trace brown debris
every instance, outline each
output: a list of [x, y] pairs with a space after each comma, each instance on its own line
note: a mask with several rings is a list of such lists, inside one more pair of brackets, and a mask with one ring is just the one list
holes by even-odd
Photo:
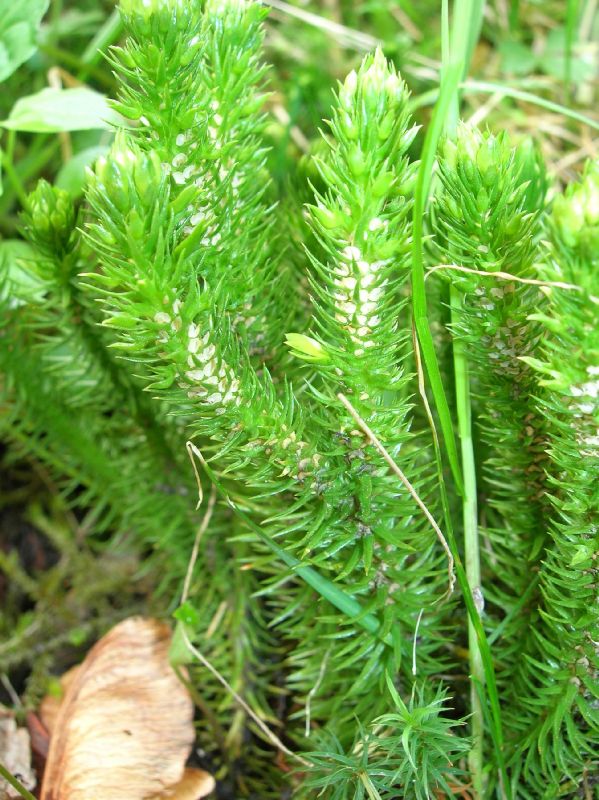
[[55, 701], [46, 699], [41, 710], [42, 721], [52, 732], [40, 800], [155, 800], [162, 798], [173, 800], [196, 800], [207, 795], [215, 786], [212, 777], [198, 770], [184, 770], [194, 740], [193, 705], [187, 691], [175, 674], [168, 660], [171, 633], [169, 627], [153, 619], [131, 618], [116, 626], [93, 647], [80, 667], [63, 682], [65, 694], [57, 709]]
[[[10, 773], [16, 777], [25, 788], [32, 789], [36, 786], [36, 779], [31, 767], [31, 751], [29, 733], [25, 728], [18, 728], [13, 713], [0, 705], [0, 761]], [[0, 797], [9, 799], [20, 798], [20, 794], [7, 783], [4, 779], [0, 776]]]
[[209, 796], [215, 788], [215, 782], [213, 776], [202, 770], [194, 768], [186, 768], [182, 780], [172, 788], [151, 800], [198, 800]]

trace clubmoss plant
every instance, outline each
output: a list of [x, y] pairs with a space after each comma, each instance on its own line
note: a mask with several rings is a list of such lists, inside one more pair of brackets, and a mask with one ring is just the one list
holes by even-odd
[[531, 626], [526, 661], [519, 666], [517, 688], [523, 704], [511, 720], [517, 732], [517, 773], [526, 787], [527, 797], [557, 797], [576, 784], [597, 752], [596, 681], [598, 671], [597, 560], [599, 531], [597, 522], [599, 461], [599, 338], [596, 324], [599, 308], [599, 286], [597, 252], [599, 241], [599, 169], [597, 163], [589, 163], [581, 182], [573, 185], [554, 200], [549, 226], [550, 241], [541, 273], [546, 282], [547, 308], [533, 317], [545, 333], [538, 357], [526, 359], [539, 377], [537, 412], [544, 420], [548, 435], [547, 492], [552, 515], [548, 530], [549, 540], [539, 572], [540, 599]]
[[[32, 255], [25, 263], [27, 282], [20, 273], [5, 286], [10, 302], [4, 305], [8, 323], [3, 332], [3, 433], [20, 456], [37, 458], [49, 467], [70, 506], [77, 510], [94, 508], [89, 523], [99, 540], [106, 529], [125, 537], [134, 536], [148, 562], [163, 576], [157, 594], [172, 597], [184, 575], [200, 515], [194, 510], [197, 487], [184, 446], [185, 437], [178, 417], [164, 415], [162, 406], [138, 389], [139, 379], [122, 367], [101, 328], [95, 325], [78, 272], [90, 257], [75, 228], [75, 215], [66, 194], [42, 182], [29, 198], [23, 228], [32, 245]], [[199, 555], [197, 573], [204, 576], [200, 621], [206, 635], [218, 619], [220, 637], [205, 636], [205, 649], [240, 694], [249, 690], [264, 715], [269, 715], [261, 686], [269, 683], [267, 657], [254, 658], [255, 643], [269, 641], [262, 613], [250, 596], [256, 589], [251, 575], [241, 571], [222, 532], [231, 530], [230, 515], [217, 508], [211, 519], [211, 529], [218, 538]], [[220, 685], [204, 675], [203, 698], [214, 710], [203, 717], [208, 742], [217, 742], [229, 763], [239, 756], [245, 728], [230, 698], [219, 702]], [[228, 604], [223, 592], [234, 583], [240, 589]], [[245, 757], [257, 764], [260, 756], [247, 744]], [[236, 648], [222, 650], [220, 636], [236, 642]], [[250, 682], [246, 677], [245, 664], [256, 663]], [[243, 545], [234, 551], [241, 561]]]
[[[400, 638], [397, 614], [414, 630], [425, 595], [431, 605], [443, 595], [446, 567], [435, 534], [407, 491], [388, 472], [388, 467], [348, 415], [334, 393], [304, 392], [300, 403], [287, 380], [280, 387], [271, 374], [253, 367], [251, 342], [237, 323], [238, 304], [225, 284], [187, 253], [195, 233], [187, 228], [176, 178], [162, 167], [157, 154], [140, 148], [131, 139], [120, 136], [108, 158], [99, 162], [88, 196], [96, 219], [88, 233], [103, 266], [97, 280], [110, 313], [104, 323], [119, 332], [119, 349], [143, 362], [153, 390], [190, 419], [193, 432], [202, 437], [217, 469], [269, 497], [263, 509], [274, 517], [268, 529], [273, 537], [285, 536], [285, 547], [349, 586], [352, 594], [364, 596], [365, 609], [383, 613], [383, 634], [390, 633], [396, 647], [390, 649], [357, 631], [342, 653], [349, 669], [357, 658], [370, 653], [357, 682], [351, 669], [346, 691], [365, 703], [367, 680], [384, 679], [384, 665], [411, 653], [411, 641]], [[383, 432], [400, 423], [400, 440], [390, 448], [394, 454], [408, 437], [407, 405], [393, 407], [406, 391], [400, 365], [403, 335], [392, 320], [376, 319], [393, 304], [401, 313], [400, 285], [390, 274], [404, 260], [410, 233], [406, 218], [411, 173], [400, 159], [397, 176], [392, 162], [409, 144], [406, 113], [399, 133], [389, 130], [390, 119], [407, 101], [404, 87], [379, 53], [348, 79], [340, 93], [339, 112], [370, 137], [360, 107], [369, 100], [382, 125], [375, 130], [381, 149], [365, 167], [364, 186], [350, 201], [356, 216], [334, 258], [345, 258], [342, 277], [335, 261], [319, 313], [326, 319], [325, 300], [335, 309], [326, 344], [300, 336], [291, 339], [294, 349], [325, 370], [328, 388], [335, 388], [329, 376], [343, 373], [344, 344], [352, 334], [362, 340], [358, 375], [338, 384], [336, 391], [355, 393], [362, 374], [378, 392], [389, 389], [384, 406], [377, 395], [367, 404], [362, 390], [354, 400], [367, 419]], [[323, 664], [311, 645], [309, 667], [301, 647], [293, 652], [306, 693], [312, 688]], [[332, 634], [333, 616], [321, 629], [312, 599], [302, 588], [298, 600], [306, 610], [301, 627], [316, 625], [314, 640], [323, 642]], [[427, 461], [406, 445], [406, 469], [415, 483]], [[352, 286], [362, 309], [352, 311], [346, 295], [352, 274], [371, 271]], [[337, 169], [356, 148], [353, 140], [343, 139]], [[422, 622], [421, 662], [426, 664], [429, 616]], [[324, 682], [322, 716], [331, 716], [331, 696]], [[397, 221], [387, 223], [377, 215], [403, 208]], [[340, 180], [326, 163], [333, 197]], [[193, 186], [186, 196], [186, 204], [202, 193], [202, 186]], [[376, 98], [372, 87], [380, 82], [387, 87], [382, 99]], [[357, 256], [357, 247], [356, 230], [364, 240], [364, 258]], [[319, 719], [319, 697], [311, 697], [313, 719]], [[391, 603], [392, 594], [404, 591], [404, 604]], [[338, 684], [334, 705], [340, 709], [344, 696]], [[295, 642], [299, 632], [286, 626], [286, 635]], [[323, 198], [312, 214], [325, 214]], [[396, 231], [405, 245], [398, 251]], [[432, 621], [432, 643], [438, 637]]]
[[497, 645], [503, 649], [501, 661], [509, 671], [522, 642], [522, 629], [528, 624], [525, 610], [510, 614], [529, 586], [531, 572], [542, 553], [544, 530], [542, 518], [544, 438], [541, 420], [530, 406], [535, 390], [535, 376], [524, 359], [536, 350], [540, 334], [539, 324], [529, 317], [544, 302], [539, 287], [525, 282], [534, 279], [539, 235], [539, 197], [533, 196], [533, 186], [523, 168], [529, 154], [513, 148], [505, 137], [497, 137], [461, 126], [454, 141], [446, 141], [439, 171], [442, 187], [434, 210], [440, 271], [452, 284], [452, 336], [467, 354], [477, 428], [480, 433], [484, 461], [482, 490], [485, 494], [486, 506], [481, 557], [485, 562], [485, 585], [478, 586], [481, 606], [486, 605], [486, 612], [508, 617]]
[[467, 740], [456, 736], [448, 719], [441, 715], [447, 712], [446, 698], [440, 689], [427, 703], [423, 695], [423, 687], [415, 685], [409, 700], [405, 703], [390, 683], [389, 690], [394, 706], [392, 711], [374, 720], [368, 731], [362, 731], [349, 750], [344, 752], [339, 740], [333, 737], [320, 740], [325, 750], [308, 753], [313, 765], [299, 796], [311, 797], [315, 789], [327, 790], [331, 800], [347, 800], [375, 798], [390, 800], [400, 792], [417, 800], [426, 800], [430, 795], [431, 787], [450, 796], [465, 787], [459, 761], [468, 747]]
[[[526, 283], [534, 275], [534, 261], [539, 233], [539, 208], [542, 204], [542, 179], [528, 180], [537, 165], [529, 146], [514, 150], [505, 137], [497, 137], [460, 125], [455, 140], [446, 140], [438, 171], [442, 187], [435, 206], [436, 253], [439, 271], [450, 281], [451, 325], [454, 348], [457, 405], [465, 482], [463, 511], [466, 571], [479, 610], [503, 619], [501, 635], [496, 645], [499, 686], [510, 685], [513, 659], [522, 651], [523, 636], [528, 623], [526, 608], [520, 608], [530, 582], [530, 572], [541, 555], [543, 531], [541, 502], [543, 433], [530, 407], [535, 376], [521, 358], [534, 351], [540, 333], [528, 317], [538, 301], [539, 288]], [[475, 686], [472, 690], [474, 748], [470, 762], [477, 775], [477, 791], [482, 793], [483, 712]], [[479, 526], [474, 448], [472, 442], [470, 394], [481, 443], [486, 524]], [[471, 670], [478, 682], [484, 677], [474, 629], [469, 628]], [[480, 535], [486, 537], [486, 546], [481, 546]]]
[[[419, 658], [422, 671], [437, 671], [440, 662], [429, 660], [441, 642], [438, 613], [420, 613], [444, 596], [447, 559], [428, 521], [335, 396], [342, 391], [352, 395], [356, 408], [385, 439], [394, 431], [389, 448], [401, 461], [412, 482], [421, 486], [428, 459], [409, 440], [407, 381], [400, 364], [409, 334], [399, 329], [404, 301], [400, 290], [407, 274], [409, 192], [413, 173], [403, 156], [413, 136], [405, 109], [408, 94], [398, 77], [379, 52], [348, 78], [341, 89], [332, 130], [340, 145], [319, 166], [329, 193], [318, 198], [311, 214], [323, 253], [312, 257], [314, 287], [327, 271], [316, 304], [321, 341], [300, 335], [290, 338], [294, 350], [313, 364], [315, 392], [303, 390], [301, 400], [286, 383], [252, 364], [253, 345], [238, 319], [239, 301], [219, 272], [234, 251], [220, 247], [228, 233], [213, 244], [200, 239], [187, 223], [188, 209], [204, 197], [204, 181], [197, 181], [180, 192], [178, 176], [164, 167], [158, 152], [121, 135], [108, 158], [99, 163], [88, 195], [95, 219], [88, 234], [103, 266], [96, 279], [110, 313], [104, 324], [118, 331], [120, 351], [143, 362], [153, 390], [192, 421], [192, 430], [204, 439], [216, 469], [266, 496], [263, 511], [272, 515], [268, 530], [290, 550], [347, 586], [369, 612], [382, 614], [381, 636], [391, 638], [392, 648], [344, 620], [346, 644], [338, 653], [335, 673], [322, 672], [322, 653], [340, 621], [324, 601], [315, 605], [312, 590], [296, 587], [276, 618], [285, 641], [294, 642], [289, 681], [306, 709], [300, 715], [351, 733], [348, 722], [356, 712], [368, 719], [385, 709], [372, 704], [368, 683], [375, 679], [382, 688], [387, 668], [394, 673], [402, 658], [410, 676], [413, 638], [399, 633], [415, 629], [421, 615]], [[188, 155], [202, 175], [207, 160], [222, 181], [227, 148], [207, 156], [199, 146]], [[247, 48], [255, 42], [252, 7], [248, 5]], [[244, 225], [256, 213], [252, 202], [240, 203]], [[355, 187], [343, 185], [343, 174], [349, 164], [358, 181]], [[353, 342], [355, 364], [345, 354], [347, 342]], [[341, 222], [336, 233], [331, 224], [336, 208]], [[253, 143], [258, 124], [246, 132]], [[391, 124], [398, 112], [402, 123], [397, 129]], [[203, 262], [192, 248], [208, 252]], [[213, 61], [208, 37], [207, 64]], [[363, 660], [357, 678], [354, 664]], [[235, 26], [222, 29], [233, 37]]]

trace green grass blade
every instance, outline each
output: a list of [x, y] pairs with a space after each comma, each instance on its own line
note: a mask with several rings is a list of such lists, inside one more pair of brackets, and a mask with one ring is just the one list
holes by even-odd
[[567, 117], [582, 124], [586, 125], [596, 130], [599, 130], [599, 121], [565, 106], [551, 101], [526, 91], [517, 89], [506, 85], [490, 82], [471, 80], [467, 80], [460, 84], [461, 88], [468, 92], [475, 92], [498, 94], [502, 94], [506, 97], [530, 103]]
[[457, 582], [463, 595], [470, 624], [474, 629], [482, 661], [485, 680], [482, 685], [472, 682], [476, 689], [483, 692], [483, 710], [492, 742], [503, 787], [505, 800], [511, 800], [511, 790], [508, 782], [503, 750], [503, 731], [500, 704], [496, 684], [494, 665], [490, 644], [493, 637], [487, 638], [482, 622], [474, 601], [453, 529], [446, 486], [443, 475], [438, 439], [432, 418], [431, 421], [432, 430], [438, 473], [438, 483], [444, 515], [447, 542], [453, 555]]
[[457, 91], [462, 74], [462, 64], [453, 64], [444, 72], [439, 97], [434, 109], [426, 134], [421, 156], [415, 191], [413, 223], [412, 264], [412, 297], [414, 321], [439, 418], [442, 433], [452, 473], [459, 492], [463, 493], [463, 484], [452, 420], [443, 384], [428, 320], [424, 273], [423, 244], [423, 231], [424, 213], [430, 187], [438, 142], [444, 127], [444, 122]]
[[[492, 652], [468, 582], [464, 565], [460, 557], [455, 536], [452, 530], [448, 528], [447, 533], [448, 544], [454, 554], [456, 578], [463, 595], [469, 619], [474, 629], [483, 664], [484, 680], [489, 707], [491, 724], [490, 731], [490, 737], [493, 743], [497, 767], [501, 776], [503, 792], [502, 797], [506, 800], [512, 800], [511, 787], [508, 779], [504, 751], [504, 741], [501, 711], [496, 681]], [[473, 681], [475, 688], [477, 683]]]
[[444, 129], [455, 127], [459, 112], [459, 89], [479, 34], [485, 4], [471, 0], [456, 0], [453, 11], [453, 25], [450, 32], [448, 25], [448, 9], [447, 0], [443, 0], [442, 16], [443, 61], [439, 93], [424, 141], [415, 192], [413, 220], [412, 275], [413, 310], [415, 324], [439, 419], [450, 466], [459, 492], [463, 495], [463, 483], [452, 420], [440, 372], [428, 321], [423, 260], [423, 220], [430, 187], [438, 143]]
[[509, 14], [509, 29], [512, 33], [516, 32], [518, 27], [520, 14], [520, 4], [519, 0], [511, 0]]
[[[510, 792], [503, 752], [503, 736], [501, 715], [492, 655], [475, 602], [472, 589], [480, 583], [479, 571], [475, 465], [471, 439], [471, 418], [466, 360], [458, 352], [456, 362], [456, 380], [459, 385], [457, 398], [464, 481], [462, 494], [466, 535], [468, 540], [466, 550], [466, 570], [461, 562], [452, 527], [448, 527], [448, 537], [456, 562], [456, 575], [467, 606], [471, 672], [471, 697], [473, 713], [473, 734], [474, 744], [470, 759], [472, 779], [477, 796], [481, 799], [483, 792], [483, 735], [486, 721], [492, 741], [501, 778], [502, 794], [507, 798]], [[485, 3], [458, 0], [454, 7], [452, 31], [448, 30], [447, 2], [443, 4], [442, 30], [443, 52], [440, 91], [431, 123], [431, 143], [435, 147], [425, 155], [429, 160], [426, 167], [430, 175], [438, 141], [443, 131], [454, 132], [459, 116], [459, 90], [479, 35]], [[420, 200], [419, 212], [423, 212], [424, 195]], [[489, 705], [486, 706], [485, 687]], [[422, 315], [422, 304], [419, 309]]]
[[35, 800], [34, 795], [29, 792], [5, 766], [0, 762], [0, 776], [11, 786], [17, 791], [20, 796], [26, 800]]
[[566, 99], [569, 100], [571, 91], [572, 69], [572, 57], [576, 35], [576, 25], [578, 20], [579, 10], [579, 4], [578, 0], [567, 0], [566, 21], [565, 29], [564, 80], [566, 92]]
[[[531, 92], [506, 85], [490, 82], [471, 80], [465, 80], [460, 83], [460, 88], [469, 94], [479, 93], [492, 94], [501, 94], [505, 97], [530, 103], [546, 109], [556, 114], [562, 115], [584, 125], [599, 131], [599, 121], [568, 107], [541, 97]], [[435, 88], [421, 94], [410, 100], [409, 107], [412, 112], [436, 102], [440, 95], [440, 90]]]

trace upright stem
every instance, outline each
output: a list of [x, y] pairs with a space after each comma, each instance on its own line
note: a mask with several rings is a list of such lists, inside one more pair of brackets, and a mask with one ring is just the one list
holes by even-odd
[[90, 68], [102, 60], [105, 55], [105, 50], [118, 39], [123, 30], [123, 22], [118, 9], [114, 9], [93, 38], [88, 44], [81, 57], [82, 62], [87, 65], [77, 76], [79, 80], [84, 80]]
[[16, 142], [16, 131], [9, 129], [7, 135], [6, 151], [1, 156], [1, 163], [5, 173], [16, 195], [24, 209], [27, 205], [27, 193], [19, 176], [14, 166], [14, 157]]
[[[480, 561], [477, 519], [477, 493], [475, 464], [472, 433], [469, 372], [467, 357], [462, 344], [457, 337], [453, 339], [453, 351], [459, 438], [460, 439], [464, 488], [462, 503], [464, 534], [465, 569], [468, 583], [476, 605], [481, 595], [481, 584]], [[484, 670], [477, 635], [470, 618], [468, 624], [469, 658], [471, 678], [471, 705], [472, 711], [471, 724], [473, 743], [469, 758], [469, 765], [474, 787], [478, 798], [482, 798], [483, 784], [483, 752], [484, 716], [478, 689], [484, 685]], [[457, 323], [462, 305], [458, 290], [451, 286], [450, 293], [452, 322]]]
[[48, 38], [50, 46], [56, 46], [59, 40], [59, 30], [60, 20], [63, 10], [63, 0], [52, 0], [50, 12], [50, 22], [48, 34]]

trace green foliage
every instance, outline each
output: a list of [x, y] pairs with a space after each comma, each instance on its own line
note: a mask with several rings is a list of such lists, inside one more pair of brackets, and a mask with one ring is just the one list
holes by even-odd
[[47, 88], [33, 95], [20, 98], [14, 106], [8, 118], [0, 122], [0, 125], [9, 130], [43, 133], [97, 129], [109, 129], [119, 122], [119, 118], [106, 102], [106, 98], [98, 92], [85, 88], [57, 89]]
[[[450, 797], [460, 786], [461, 770], [454, 765], [467, 750], [467, 743], [454, 734], [455, 723], [444, 715], [448, 711], [446, 697], [441, 688], [428, 700], [422, 686], [415, 685], [406, 705], [390, 682], [388, 689], [394, 705], [394, 710], [374, 720], [368, 731], [361, 731], [349, 750], [345, 752], [336, 738], [322, 738], [320, 743], [324, 749], [307, 754], [313, 765], [308, 771], [304, 787], [307, 792], [306, 797], [321, 796], [326, 788], [331, 790], [325, 795], [333, 800], [375, 799], [386, 800], [400, 796], [407, 799], [424, 800], [443, 790]], [[315, 796], [312, 791], [320, 788]]]
[[[281, 70], [269, 72], [264, 61], [265, 10], [251, 0], [207, 0], [203, 7], [180, 0], [120, 0], [123, 40], [107, 55], [115, 72], [114, 142], [88, 137], [53, 185], [42, 179], [28, 196], [14, 162], [15, 130], [68, 131], [108, 124], [102, 95], [89, 89], [44, 89], [43, 98], [82, 100], [72, 115], [56, 104], [41, 108], [33, 92], [12, 109], [6, 164], [12, 193], [24, 197], [19, 231], [0, 244], [0, 431], [11, 455], [42, 466], [60, 497], [61, 513], [85, 520], [86, 548], [71, 547], [76, 526], [60, 540], [69, 566], [54, 573], [85, 592], [76, 570], [131, 553], [163, 614], [174, 614], [213, 669], [191, 662], [188, 676], [200, 714], [197, 739], [222, 788], [236, 797], [416, 798], [463, 796], [528, 798], [571, 796], [592, 771], [596, 754], [596, 673], [597, 440], [599, 173], [595, 164], [548, 207], [549, 178], [537, 147], [462, 124], [434, 150], [449, 117], [475, 33], [454, 29], [452, 61], [446, 61], [440, 99], [421, 154], [408, 86], [380, 48], [362, 59], [335, 88], [321, 141], [295, 165], [293, 118], [282, 134]], [[1, 557], [0, 567], [45, 620], [51, 603], [14, 559]], [[467, 506], [473, 517], [457, 525], [461, 486], [449, 397], [455, 389]], [[8, 648], [11, 665], [34, 660], [21, 647], [52, 649], [44, 637], [24, 636], [21, 620]], [[96, 581], [87, 595], [107, 623], [122, 606], [104, 601], [115, 583]], [[268, 726], [302, 761], [286, 765], [257, 719]], [[429, 410], [416, 333], [432, 380], [437, 409]], [[371, 4], [372, 26], [386, 35], [386, 4]], [[84, 615], [70, 642], [101, 630]], [[448, 456], [456, 487], [448, 496], [442, 462]], [[470, 396], [474, 423], [473, 463], [468, 463], [469, 430]], [[101, 38], [109, 44], [120, 28], [112, 21]], [[466, 603], [452, 591], [454, 565]], [[193, 572], [185, 576], [195, 540], [198, 550]], [[429, 331], [425, 287], [434, 303]], [[452, 322], [444, 310], [450, 286]], [[440, 421], [444, 438], [443, 452], [435, 433]]]
[[[393, 112], [407, 101], [401, 82], [379, 54], [349, 80], [339, 100], [339, 113], [363, 131], [365, 149], [370, 137], [360, 103], [370, 98], [384, 127], [375, 131], [382, 150], [362, 171], [364, 187], [348, 201], [365, 244], [363, 253], [382, 270], [368, 285], [352, 285], [372, 327], [372, 346], [362, 312], [352, 311], [353, 326], [364, 344], [361, 362], [353, 368], [343, 353], [352, 319], [347, 317], [350, 299], [339, 297], [341, 276], [330, 275], [330, 288], [323, 284], [322, 327], [332, 339], [323, 346], [331, 356], [318, 390], [297, 395], [281, 377], [253, 368], [255, 348], [251, 333], [254, 317], [242, 327], [248, 291], [233, 267], [241, 235], [229, 225], [230, 216], [213, 214], [211, 237], [198, 238], [203, 220], [196, 221], [196, 202], [203, 203], [203, 148], [191, 148], [186, 169], [200, 177], [182, 189], [178, 171], [165, 176], [157, 152], [141, 149], [130, 139], [119, 137], [108, 159], [100, 159], [88, 196], [96, 220], [88, 234], [102, 263], [102, 271], [88, 278], [97, 284], [110, 313], [104, 324], [118, 332], [119, 351], [142, 362], [150, 388], [189, 419], [194, 433], [208, 440], [205, 447], [221, 475], [231, 475], [250, 491], [265, 497], [260, 514], [271, 517], [267, 530], [274, 539], [285, 533], [285, 547], [360, 597], [365, 610], [382, 614], [381, 637], [391, 636], [391, 649], [350, 621], [345, 637], [352, 637], [340, 653], [345, 676], [337, 666], [335, 697], [327, 687], [334, 675], [322, 675], [319, 693], [311, 698], [312, 718], [342, 726], [341, 707], [349, 696], [371, 717], [368, 680], [383, 681], [386, 668], [410, 654], [410, 643], [401, 636], [399, 624], [413, 630], [424, 601], [430, 607], [444, 593], [445, 569], [436, 538], [419, 512], [416, 522], [414, 501], [387, 475], [388, 467], [343, 410], [333, 392], [353, 392], [366, 379], [374, 397], [366, 403], [362, 391], [355, 400], [360, 410], [385, 438], [409, 410], [399, 363], [406, 337], [392, 320], [378, 320], [369, 302], [382, 312], [401, 311], [400, 284], [389, 273], [405, 256], [409, 232], [386, 222], [386, 214], [400, 208], [405, 221], [409, 175], [401, 183], [392, 170], [393, 157], [410, 143], [405, 130], [395, 133], [389, 128]], [[290, 683], [304, 703], [323, 667], [318, 648], [332, 636], [335, 617], [327, 603], [314, 604], [313, 592], [292, 584], [286, 604], [276, 611], [284, 639], [293, 642]], [[409, 439], [407, 421], [390, 445], [394, 454], [405, 444], [400, 460], [413, 481], [422, 483], [427, 460]], [[358, 255], [355, 230], [349, 228], [346, 242], [335, 242], [335, 256], [345, 250], [346, 270], [357, 275], [371, 264]], [[432, 612], [422, 621], [422, 669], [439, 640]], [[329, 165], [330, 198], [340, 191], [347, 153], [355, 153], [355, 144], [343, 144], [336, 179]], [[242, 159], [244, 130], [250, 144], [260, 132], [261, 116], [255, 103], [254, 128], [246, 121], [236, 136]], [[211, 141], [210, 121], [202, 117], [192, 131], [199, 140]], [[257, 47], [252, 6], [248, 6], [246, 47]], [[377, 102], [372, 87], [385, 80], [389, 93]], [[227, 182], [220, 166], [212, 170], [214, 154], [204, 157], [217, 180]], [[208, 46], [200, 61], [206, 70], [214, 60], [208, 35]], [[254, 214], [254, 194], [237, 201], [246, 214], [245, 203]], [[368, 655], [357, 681], [352, 664]], [[345, 367], [349, 377], [335, 385], [335, 375]], [[250, 151], [260, 169], [261, 150], [252, 147]], [[223, 263], [229, 268], [231, 283], [220, 276]], [[405, 245], [399, 248], [392, 238], [400, 231]], [[264, 325], [281, 323], [270, 311]], [[324, 311], [326, 296], [336, 312]], [[390, 592], [403, 600], [392, 604]]]
[[[585, 57], [583, 52], [575, 53], [573, 57], [568, 53], [567, 34], [563, 28], [554, 28], [549, 31], [541, 49], [537, 53], [529, 46], [517, 41], [503, 41], [498, 48], [502, 59], [502, 68], [504, 72], [515, 75], [530, 75], [536, 71], [562, 79], [570, 69], [569, 79], [579, 83], [592, 78], [593, 67]], [[580, 46], [577, 50], [583, 50]]]
[[39, 26], [49, 4], [49, 0], [23, 0], [23, 2], [9, 6], [3, 7], [2, 20], [0, 24], [0, 81], [5, 80], [25, 61], [36, 51], [36, 40]]
[[[533, 372], [522, 359], [535, 351], [540, 336], [537, 324], [529, 320], [533, 310], [538, 309], [543, 297], [538, 288], [519, 281], [533, 279], [539, 234], [539, 207], [543, 201], [542, 180], [537, 184], [527, 176], [533, 171], [534, 153], [527, 148], [514, 151], [505, 137], [495, 137], [461, 126], [455, 141], [446, 141], [439, 171], [442, 186], [435, 209], [438, 261], [449, 266], [442, 271], [462, 297], [460, 308], [452, 323], [452, 334], [465, 346], [470, 366], [476, 421], [484, 448], [483, 487], [487, 500], [485, 533], [490, 544], [483, 583], [486, 612], [508, 619], [498, 643], [500, 672], [510, 684], [513, 659], [519, 657], [528, 618], [514, 611], [529, 585], [530, 575], [542, 553], [544, 532], [542, 521], [544, 430], [529, 401], [535, 390]], [[504, 273], [508, 278], [486, 277], [486, 273]]]
[[518, 735], [519, 774], [523, 776], [530, 796], [547, 798], [559, 795], [565, 783], [576, 785], [588, 759], [596, 757], [599, 742], [596, 710], [598, 657], [596, 645], [599, 628], [596, 606], [597, 509], [599, 505], [599, 440], [597, 435], [599, 419], [599, 337], [596, 323], [598, 310], [597, 244], [599, 231], [599, 172], [597, 163], [590, 163], [580, 184], [570, 185], [565, 194], [555, 199], [550, 220], [551, 244], [541, 273], [546, 280], [572, 283], [577, 289], [550, 288], [546, 311], [534, 315], [546, 334], [538, 357], [528, 361], [539, 377], [538, 412], [546, 421], [548, 498], [552, 509], [548, 545], [539, 572], [540, 597], [532, 627], [526, 662], [518, 671], [518, 686], [524, 703], [513, 723]]

